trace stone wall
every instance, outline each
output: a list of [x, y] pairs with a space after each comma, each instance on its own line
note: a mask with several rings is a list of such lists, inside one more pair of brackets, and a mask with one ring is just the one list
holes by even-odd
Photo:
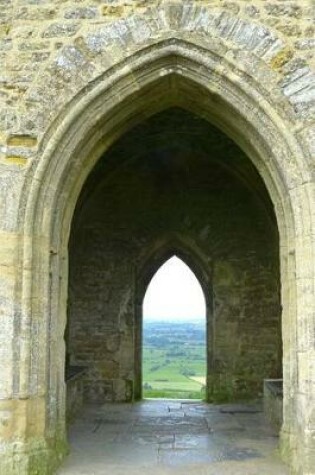
[[[145, 0], [113, 1], [83, 0], [78, 3], [72, 1], [26, 0], [2, 0], [0, 18], [0, 59], [3, 66], [0, 79], [3, 91], [0, 97], [0, 141], [3, 145], [0, 157], [1, 163], [10, 166], [23, 167], [34, 157], [43, 134], [62, 107], [74, 93], [79, 91], [88, 76], [90, 81], [98, 76], [100, 67], [108, 68], [125, 57], [126, 52], [134, 49], [133, 43], [138, 44], [156, 34], [159, 29], [165, 27], [166, 19], [158, 16], [154, 8], [165, 5], [166, 11], [184, 4], [184, 11], [175, 12], [174, 17], [185, 31], [206, 28], [210, 37], [221, 37], [261, 56], [270, 64], [284, 93], [303, 116], [308, 115], [309, 101], [314, 105], [314, 77], [310, 66], [314, 66], [314, 6], [311, 0], [267, 2], [263, 0], [248, 1], [212, 0], [181, 1]], [[101, 59], [102, 50], [109, 47], [106, 57]], [[143, 20], [146, 16], [151, 19], [148, 24]]]
[[204, 121], [180, 109], [171, 109], [148, 120], [128, 133], [106, 153], [84, 187], [74, 219], [70, 244], [69, 321], [68, 349], [73, 365], [87, 365], [89, 372], [86, 382], [86, 399], [90, 401], [119, 400], [130, 400], [133, 396], [137, 360], [135, 356], [137, 277], [143, 266], [144, 256], [163, 243], [173, 242], [172, 235], [192, 246], [192, 254], [197, 251], [202, 257], [208, 278], [207, 298], [212, 304], [208, 317], [211, 330], [209, 334], [208, 348], [210, 355], [208, 388], [210, 400], [233, 400], [240, 398], [256, 397], [262, 394], [263, 379], [282, 377], [281, 349], [278, 235], [273, 209], [261, 179], [241, 150], [221, 132]]

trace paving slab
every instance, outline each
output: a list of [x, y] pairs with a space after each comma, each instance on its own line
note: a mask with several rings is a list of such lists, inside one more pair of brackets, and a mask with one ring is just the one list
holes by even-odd
[[289, 470], [281, 461], [277, 451], [278, 439], [277, 435], [264, 419], [260, 404], [213, 405], [200, 402], [156, 400], [151, 400], [133, 404], [105, 404], [98, 406], [87, 406], [69, 430], [71, 452], [59, 470], [58, 475], [207, 475], [289, 475]]

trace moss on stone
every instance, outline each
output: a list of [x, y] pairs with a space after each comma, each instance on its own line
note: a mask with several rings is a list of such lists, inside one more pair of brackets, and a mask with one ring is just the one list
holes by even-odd
[[[30, 456], [28, 464], [28, 470], [27, 475], [51, 475], [55, 474], [57, 469], [61, 464], [66, 455], [68, 455], [70, 451], [68, 442], [64, 436], [60, 436], [55, 439], [49, 442], [47, 449], [43, 450], [34, 451]], [[32, 443], [36, 444], [36, 440]]]
[[272, 69], [277, 70], [281, 69], [293, 56], [293, 52], [290, 47], [287, 47], [282, 50], [274, 57], [272, 59], [270, 63]]

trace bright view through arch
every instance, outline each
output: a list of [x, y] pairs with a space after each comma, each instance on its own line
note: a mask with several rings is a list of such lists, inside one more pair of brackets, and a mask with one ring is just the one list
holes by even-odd
[[206, 373], [206, 306], [203, 291], [195, 275], [185, 263], [174, 255], [156, 273], [149, 284], [143, 303], [143, 397], [150, 398], [203, 399], [205, 395]]

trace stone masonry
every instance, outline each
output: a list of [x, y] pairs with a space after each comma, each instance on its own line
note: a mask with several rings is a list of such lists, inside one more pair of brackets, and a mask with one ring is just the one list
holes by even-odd
[[7, 475], [53, 475], [67, 451], [65, 359], [88, 366], [84, 381], [85, 400], [131, 400], [141, 397], [141, 301], [150, 278], [169, 255], [177, 252], [194, 271], [204, 289], [207, 305], [208, 337], [208, 399], [232, 400], [260, 394], [263, 380], [283, 377], [283, 424], [281, 430], [281, 452], [293, 475], [315, 475], [315, 181], [314, 164], [315, 58], [315, 7], [312, 0], [182, 0], [68, 0], [0, 0], [0, 357], [0, 473]]

